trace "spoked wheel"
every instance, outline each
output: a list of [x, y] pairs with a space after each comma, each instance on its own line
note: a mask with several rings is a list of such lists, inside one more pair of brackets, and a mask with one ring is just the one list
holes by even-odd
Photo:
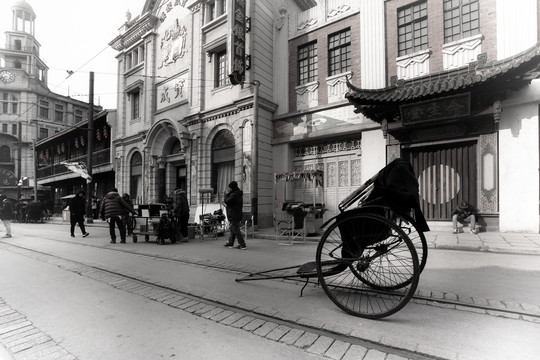
[[[323, 235], [317, 249], [316, 259], [319, 282], [327, 295], [338, 307], [350, 314], [366, 318], [376, 319], [388, 316], [398, 311], [406, 305], [415, 292], [419, 278], [419, 265], [418, 256], [411, 241], [399, 226], [383, 216], [367, 213], [357, 213], [349, 215], [338, 216], [337, 220], [329, 226]], [[328, 264], [334, 264], [334, 271], [325, 270]]]
[[396, 224], [402, 229], [409, 238], [413, 244], [417, 252], [419, 260], [419, 272], [421, 273], [425, 266], [427, 259], [428, 251], [428, 247], [426, 238], [423, 232], [417, 230], [416, 224], [414, 220], [409, 216], [404, 215], [400, 215], [396, 220]]

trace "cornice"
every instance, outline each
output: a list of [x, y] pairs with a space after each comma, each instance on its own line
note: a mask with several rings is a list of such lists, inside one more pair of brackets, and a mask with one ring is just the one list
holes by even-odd
[[144, 16], [132, 24], [128, 23], [125, 24], [125, 27], [128, 28], [126, 32], [119, 36], [108, 44], [117, 51], [121, 51], [131, 46], [141, 39], [143, 35], [148, 32], [153, 30], [158, 21], [158, 17], [155, 16], [147, 12]]

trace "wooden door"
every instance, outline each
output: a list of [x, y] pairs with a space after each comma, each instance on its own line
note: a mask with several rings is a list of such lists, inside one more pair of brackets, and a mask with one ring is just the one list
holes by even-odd
[[426, 147], [410, 148], [404, 151], [403, 158], [408, 160], [413, 167], [419, 183], [419, 191], [422, 210], [427, 220], [450, 220], [453, 209], [464, 199], [474, 206], [477, 207], [477, 160], [476, 142], [463, 142]]

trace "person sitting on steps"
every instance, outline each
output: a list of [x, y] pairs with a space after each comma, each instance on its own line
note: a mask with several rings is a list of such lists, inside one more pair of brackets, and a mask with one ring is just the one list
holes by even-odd
[[464, 199], [457, 208], [452, 212], [453, 231], [454, 235], [458, 233], [457, 221], [461, 223], [468, 222], [470, 229], [471, 233], [477, 234], [476, 223], [476, 217], [474, 208]]

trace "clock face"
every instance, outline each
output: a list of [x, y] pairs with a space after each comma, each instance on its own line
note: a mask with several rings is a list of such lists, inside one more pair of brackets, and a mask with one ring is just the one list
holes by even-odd
[[7, 70], [1, 70], [0, 73], [0, 80], [5, 83], [8, 83], [13, 81], [14, 79], [14, 74], [11, 72]]

